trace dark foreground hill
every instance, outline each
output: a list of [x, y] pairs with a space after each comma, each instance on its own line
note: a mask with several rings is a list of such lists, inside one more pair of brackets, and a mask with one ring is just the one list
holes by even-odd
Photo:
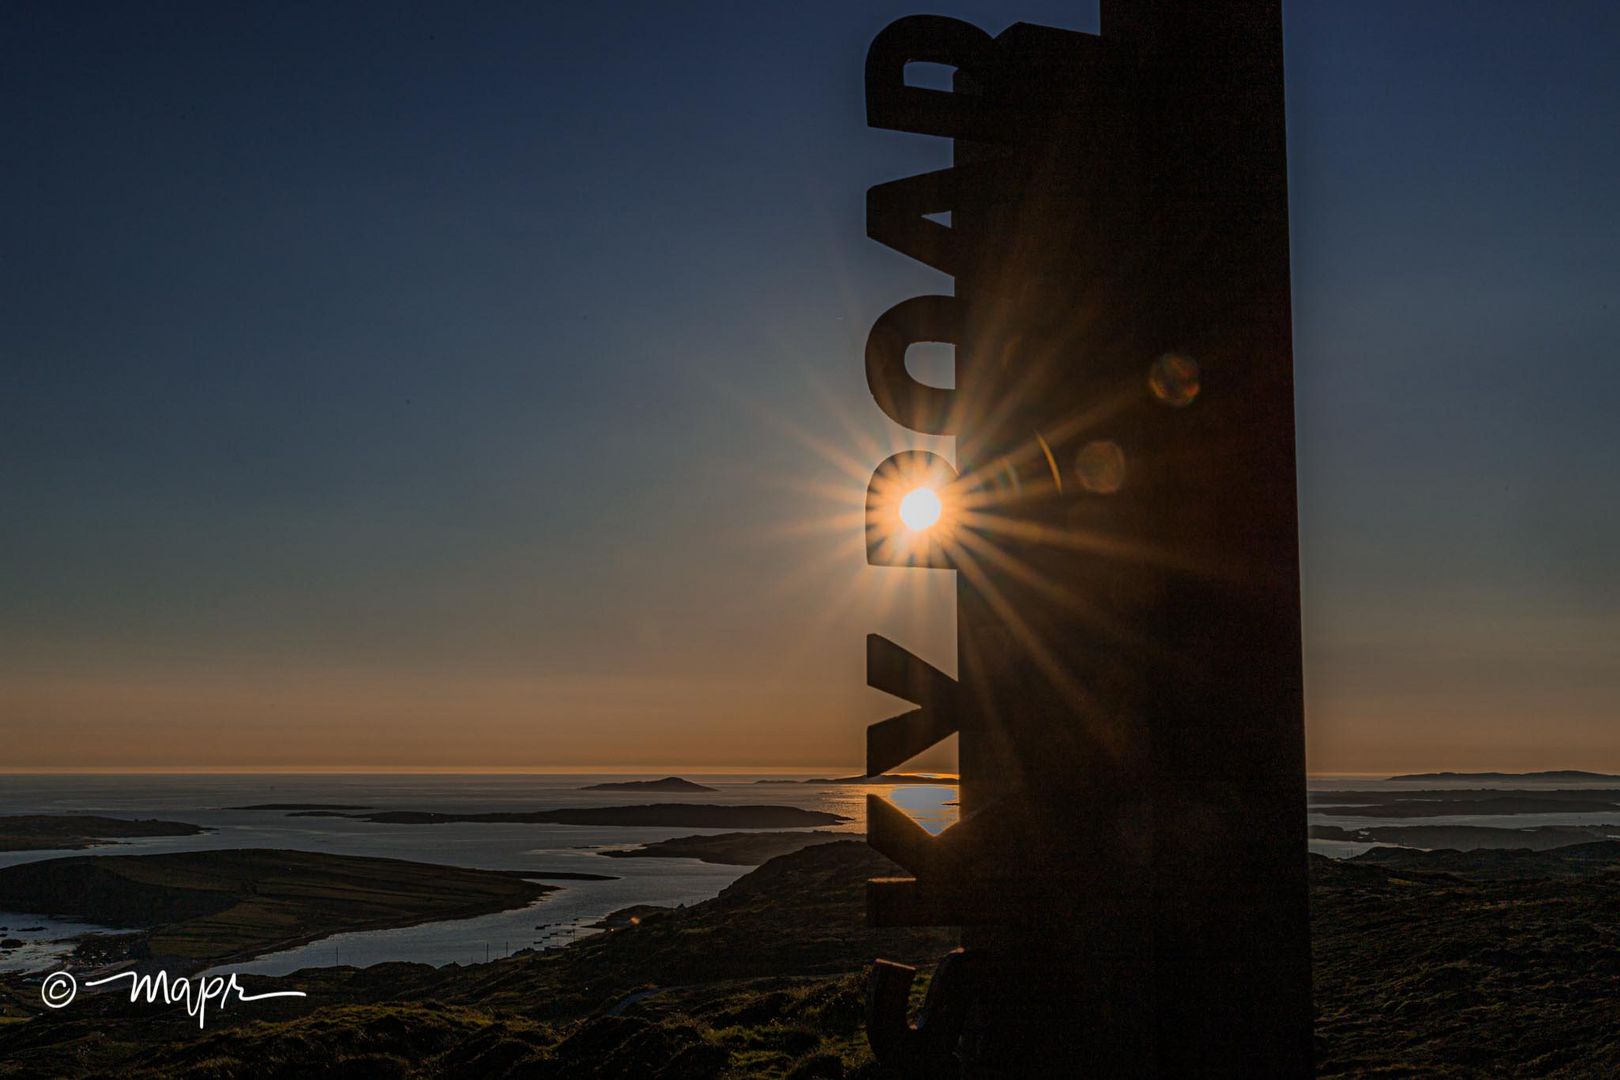
[[[863, 925], [862, 881], [892, 869], [858, 842], [822, 844], [767, 862], [712, 901], [669, 912], [642, 911], [640, 923], [548, 954], [523, 954], [489, 964], [439, 969], [400, 964], [303, 972], [282, 980], [254, 980], [249, 990], [302, 988], [306, 1001], [241, 1004], [199, 1032], [183, 1018], [103, 999], [49, 1014], [27, 1000], [38, 988], [16, 985], [6, 1011], [25, 1020], [0, 1024], [0, 1076], [101, 1075], [140, 1080], [158, 1077], [630, 1077], [651, 1079], [884, 1077], [867, 1055], [860, 1029], [862, 969], [875, 954], [908, 961], [931, 960], [949, 947], [945, 935], [930, 931], [873, 931]], [[1599, 844], [1566, 852], [1387, 853], [1349, 863], [1312, 859], [1319, 1075], [1338, 1077], [1611, 1077], [1620, 1072], [1620, 845]]]
[[100, 995], [55, 1012], [40, 1008], [37, 984], [0, 975], [0, 1076], [230, 1077], [615, 1076], [642, 1078], [784, 1076], [806, 1059], [827, 1059], [808, 1075], [841, 1075], [865, 1054], [858, 1033], [862, 984], [855, 975], [873, 955], [925, 962], [951, 948], [946, 933], [928, 930], [871, 930], [864, 926], [863, 880], [896, 869], [860, 842], [839, 842], [774, 860], [733, 883], [716, 899], [684, 909], [650, 914], [633, 928], [584, 939], [569, 948], [467, 967], [390, 964], [364, 969], [317, 969], [277, 980], [246, 978], [250, 994], [272, 989], [302, 989], [308, 999], [240, 1004], [214, 1016], [202, 1033], [176, 1008], [165, 1010]]
[[1427, 852], [1378, 850], [1346, 863], [1313, 858], [1313, 946], [1320, 1076], [1499, 1077], [1611, 1077], [1620, 1075], [1620, 865], [1620, 844], [1609, 842], [1548, 851]]

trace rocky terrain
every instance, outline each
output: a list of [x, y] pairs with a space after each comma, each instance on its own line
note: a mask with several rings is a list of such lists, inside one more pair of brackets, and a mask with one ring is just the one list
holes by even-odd
[[[50, 1014], [38, 1006], [38, 987], [15, 979], [0, 984], [0, 1076], [114, 1075], [135, 1080], [163, 1077], [636, 1077], [650, 1080], [884, 1078], [865, 1048], [861, 1025], [864, 968], [873, 956], [927, 964], [951, 946], [949, 933], [930, 930], [873, 931], [864, 924], [863, 881], [893, 869], [859, 842], [836, 842], [773, 859], [707, 902], [679, 910], [642, 909], [619, 928], [558, 950], [465, 967], [393, 964], [364, 969], [315, 969], [253, 986], [304, 989], [308, 1000], [246, 1005], [198, 1033], [184, 1018], [105, 999]], [[1611, 1077], [1620, 1068], [1620, 843], [1600, 843], [1547, 851], [1418, 852], [1383, 849], [1350, 861], [1311, 859], [1318, 1073], [1325, 1077]]]

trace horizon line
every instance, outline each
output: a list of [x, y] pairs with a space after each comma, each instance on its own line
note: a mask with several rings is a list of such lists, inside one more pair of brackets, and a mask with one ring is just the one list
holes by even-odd
[[[445, 775], [654, 775], [683, 771], [703, 775], [864, 775], [859, 766], [813, 765], [799, 766], [681, 765], [643, 765], [491, 766], [469, 765], [435, 766], [389, 765], [226, 765], [216, 766], [155, 764], [134, 766], [16, 766], [0, 769], [0, 775]], [[918, 769], [914, 772], [932, 775], [956, 775], [954, 771]]]
[[[665, 775], [684, 773], [712, 776], [737, 775], [795, 775], [841, 777], [868, 775], [855, 765], [832, 765], [764, 766], [699, 764], [665, 765], [626, 764], [491, 766], [469, 765], [437, 766], [387, 765], [264, 765], [16, 766], [0, 769], [0, 776], [318, 776], [438, 775], [442, 776]], [[1449, 768], [1445, 769], [1372, 770], [1307, 770], [1306, 779], [1351, 778], [1391, 778], [1401, 775], [1450, 772], [1460, 774], [1499, 772], [1507, 775], [1547, 772], [1600, 772], [1596, 769], [1559, 769]], [[954, 769], [893, 770], [889, 775], [917, 774], [951, 778], [960, 776]]]

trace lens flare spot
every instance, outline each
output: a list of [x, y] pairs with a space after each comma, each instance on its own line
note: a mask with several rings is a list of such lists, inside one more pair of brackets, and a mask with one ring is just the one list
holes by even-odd
[[1148, 381], [1151, 391], [1160, 402], [1176, 408], [1186, 407], [1196, 399], [1201, 389], [1199, 365], [1192, 357], [1177, 353], [1167, 353], [1156, 360], [1151, 367]]
[[1124, 485], [1126, 465], [1125, 454], [1118, 444], [1110, 440], [1098, 440], [1087, 443], [1078, 453], [1076, 459], [1076, 472], [1083, 487], [1088, 491], [1098, 494], [1111, 494], [1116, 492]]
[[931, 487], [918, 487], [904, 495], [900, 501], [898, 511], [901, 520], [909, 529], [919, 532], [927, 530], [938, 522], [942, 513], [942, 506], [939, 496]]

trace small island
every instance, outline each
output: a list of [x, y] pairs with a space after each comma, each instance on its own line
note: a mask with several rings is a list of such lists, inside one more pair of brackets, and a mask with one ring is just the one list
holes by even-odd
[[582, 807], [526, 812], [445, 813], [414, 811], [391, 811], [362, 814], [339, 814], [328, 811], [312, 811], [288, 816], [342, 816], [373, 823], [404, 825], [463, 823], [496, 824], [554, 824], [641, 827], [722, 828], [739, 829], [785, 829], [837, 824], [851, 820], [843, 815], [788, 806], [654, 803], [611, 807]]
[[736, 832], [682, 837], [648, 843], [629, 849], [600, 851], [600, 855], [617, 858], [646, 857], [677, 858], [690, 858], [709, 863], [726, 865], [757, 866], [779, 856], [793, 853], [814, 845], [852, 839], [849, 833], [817, 831], [758, 832]]
[[1467, 797], [1439, 797], [1383, 800], [1343, 805], [1312, 803], [1311, 812], [1331, 816], [1410, 818], [1473, 815], [1509, 815], [1555, 813], [1589, 813], [1620, 812], [1620, 792], [1554, 792], [1511, 794], [1488, 792], [1482, 797], [1475, 793], [1467, 793]]
[[631, 791], [713, 793], [717, 789], [678, 777], [670, 776], [661, 779], [641, 781], [605, 782], [586, 786], [580, 789], [586, 791]]
[[210, 830], [193, 824], [152, 819], [137, 820], [81, 815], [18, 815], [0, 817], [0, 851], [79, 850], [127, 838], [199, 835]]
[[1310, 825], [1310, 839], [1319, 840], [1387, 844], [1416, 849], [1451, 849], [1469, 851], [1485, 849], [1538, 851], [1591, 842], [1605, 841], [1620, 835], [1620, 824], [1580, 825], [1550, 825], [1521, 828], [1438, 824], [1375, 826], [1347, 829], [1330, 825]]
[[0, 909], [82, 919], [100, 925], [136, 930], [115, 940], [118, 955], [107, 956], [107, 941], [100, 935], [89, 936], [81, 948], [95, 950], [98, 962], [135, 956], [172, 960], [179, 968], [194, 969], [284, 949], [338, 932], [392, 928], [491, 913], [526, 906], [556, 888], [527, 880], [525, 873], [471, 869], [389, 859], [274, 849], [234, 849], [139, 855], [75, 856], [0, 868]]
[[235, 811], [349, 811], [370, 810], [370, 806], [346, 804], [309, 803], [288, 802], [290, 803], [267, 803], [228, 807], [224, 809]]
[[1550, 770], [1524, 773], [1489, 772], [1438, 772], [1398, 775], [1387, 778], [1392, 782], [1477, 782], [1534, 783], [1559, 782], [1620, 781], [1620, 775], [1580, 770]]

